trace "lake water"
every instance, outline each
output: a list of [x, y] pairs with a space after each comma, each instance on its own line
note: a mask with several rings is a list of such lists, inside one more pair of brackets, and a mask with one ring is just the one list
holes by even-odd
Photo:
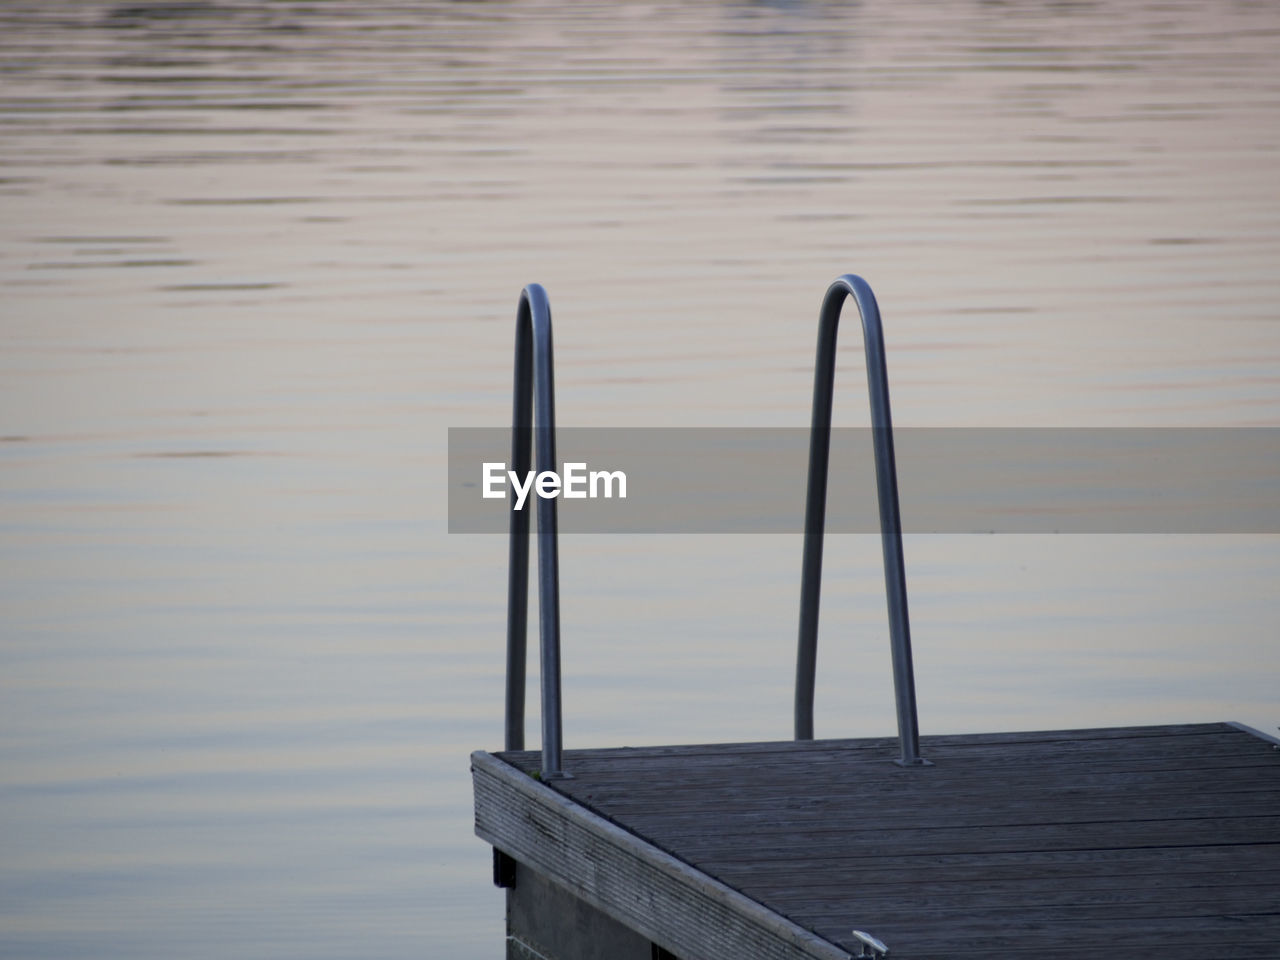
[[[468, 751], [501, 746], [506, 540], [446, 534], [446, 428], [503, 425], [509, 416], [513, 312], [523, 284], [544, 283], [555, 307], [560, 423], [575, 426], [806, 426], [818, 306], [829, 281], [852, 270], [872, 282], [884, 312], [895, 417], [899, 426], [1280, 426], [1280, 6], [1248, 3], [773, 3], [39, 2], [0, 6], [0, 369], [0, 954], [9, 957], [497, 958], [502, 950], [502, 896], [489, 885], [489, 851], [472, 836]], [[909, 536], [905, 545], [923, 733], [1236, 719], [1271, 731], [1280, 720], [1280, 536]], [[791, 536], [596, 536], [561, 543], [566, 745], [788, 738], [801, 549]], [[818, 735], [883, 735], [894, 730], [878, 538], [854, 534], [829, 540], [817, 703]], [[856, 327], [846, 326], [835, 422], [861, 426], [868, 416]]]

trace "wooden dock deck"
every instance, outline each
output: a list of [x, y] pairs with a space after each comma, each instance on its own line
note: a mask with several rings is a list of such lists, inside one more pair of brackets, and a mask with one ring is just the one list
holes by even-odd
[[[837, 960], [861, 954], [854, 928], [885, 942], [893, 960], [1116, 958], [1120, 960], [1280, 959], [1280, 753], [1271, 737], [1225, 723], [1074, 731], [924, 737], [921, 750], [933, 767], [896, 766], [897, 740], [867, 739], [567, 751], [564, 764], [572, 779], [540, 783], [537, 752], [473, 753], [477, 835], [517, 863], [509, 915], [508, 957], [580, 958], [675, 957], [681, 960]], [[529, 911], [567, 911], [558, 934]], [[538, 891], [538, 902], [518, 902], [520, 888]]]

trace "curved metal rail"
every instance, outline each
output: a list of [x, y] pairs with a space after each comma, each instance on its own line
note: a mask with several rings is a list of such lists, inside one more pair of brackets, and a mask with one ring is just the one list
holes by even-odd
[[[511, 469], [522, 478], [530, 471], [534, 415], [536, 410], [537, 459], [539, 472], [556, 470], [552, 326], [548, 296], [539, 284], [530, 284], [521, 292], [516, 325]], [[562, 722], [560, 672], [560, 638], [556, 499], [536, 497], [538, 517], [539, 616], [542, 716], [542, 779], [562, 778]], [[515, 510], [516, 494], [512, 489], [510, 507], [505, 744], [507, 750], [523, 750], [527, 648], [528, 558], [529, 510]]]
[[895, 461], [882, 330], [877, 302], [867, 282], [851, 273], [838, 278], [826, 292], [820, 313], [810, 444], [795, 701], [795, 739], [812, 739], [816, 655], [837, 336], [840, 315], [847, 296], [855, 299], [862, 321], [873, 432], [877, 486], [888, 608], [897, 717], [903, 766], [928, 763], [919, 756], [919, 741]]

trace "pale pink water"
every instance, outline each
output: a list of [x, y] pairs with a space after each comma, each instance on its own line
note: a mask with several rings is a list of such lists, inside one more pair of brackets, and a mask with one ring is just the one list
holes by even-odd
[[[488, 852], [471, 835], [468, 750], [500, 746], [505, 542], [445, 535], [445, 428], [501, 425], [509, 414], [511, 329], [520, 286], [541, 281], [555, 306], [560, 422], [581, 425], [805, 425], [817, 309], [827, 282], [850, 270], [871, 280], [884, 310], [895, 417], [909, 425], [1280, 425], [1280, 197], [1274, 184], [1280, 136], [1280, 11], [1267, 4], [980, 4], [173, 3], [9, 3], [0, 8], [0, 533], [0, 954], [18, 957], [497, 957], [502, 899], [488, 884]], [[906, 547], [924, 733], [1231, 719], [1277, 725], [1280, 545], [1275, 537], [1019, 537], [910, 537]], [[567, 746], [788, 737], [800, 545], [788, 537], [571, 537], [562, 546]], [[871, 735], [894, 729], [877, 540], [837, 536], [829, 545], [817, 705], [819, 735]], [[836, 422], [866, 421], [857, 336], [848, 337]]]

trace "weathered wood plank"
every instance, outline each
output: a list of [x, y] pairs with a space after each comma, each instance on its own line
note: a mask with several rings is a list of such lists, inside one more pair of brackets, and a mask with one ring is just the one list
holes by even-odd
[[683, 764], [678, 771], [657, 762], [619, 764], [606, 772], [598, 772], [569, 752], [565, 762], [587, 789], [575, 793], [584, 799], [605, 798], [618, 803], [647, 803], [651, 798], [678, 804], [685, 797], [698, 804], [743, 792], [753, 800], [787, 802], [799, 807], [819, 803], [825, 796], [913, 796], [923, 801], [939, 790], [956, 797], [999, 797], [999, 783], [1017, 781], [1014, 797], [1036, 790], [1068, 793], [1111, 789], [1137, 795], [1175, 789], [1180, 793], [1208, 792], [1215, 795], [1275, 788], [1258, 777], [1259, 772], [1274, 769], [1279, 754], [1257, 741], [1244, 752], [1207, 757], [1188, 755], [1146, 760], [1098, 758], [1088, 763], [1045, 762], [1028, 756], [999, 762], [971, 757], [945, 758], [935, 755], [936, 767], [905, 771], [886, 761], [862, 764], [848, 763], [841, 757], [805, 764], [765, 764], [742, 761], [712, 766], [700, 760]]
[[972, 882], [934, 881], [922, 876], [914, 883], [866, 884], [859, 878], [829, 873], [771, 877], [768, 881], [750, 886], [755, 897], [786, 912], [788, 906], [813, 904], [828, 897], [831, 886], [838, 883], [858, 890], [855, 901], [861, 909], [876, 905], [892, 907], [908, 896], [929, 905], [930, 912], [959, 905], [971, 911], [989, 903], [1016, 904], [1020, 909], [1030, 907], [1149, 907], [1188, 916], [1203, 913], [1230, 912], [1244, 904], [1253, 912], [1280, 910], [1280, 871], [1213, 873], [1195, 875], [1149, 876], [1139, 884], [1127, 876], [1096, 876], [1087, 884], [1064, 884], [1061, 878], [1046, 879], [1032, 875], [1000, 881], [989, 880], [978, 875]]
[[[1280, 810], [1280, 788], [1257, 786], [1253, 789], [1211, 794], [1201, 791], [1181, 792], [1185, 782], [1152, 787], [1100, 789], [1084, 793], [1067, 793], [1048, 786], [996, 798], [978, 791], [948, 791], [945, 809], [910, 790], [877, 791], [867, 790], [850, 791], [840, 797], [823, 797], [800, 801], [768, 791], [763, 797], [748, 789], [723, 788], [670, 791], [661, 803], [664, 820], [672, 833], [679, 833], [682, 824], [702, 824], [707, 806], [715, 806], [721, 820], [763, 830], [775, 826], [804, 829], [810, 823], [832, 829], [845, 829], [872, 822], [884, 827], [937, 826], [979, 826], [995, 822], [1005, 825], [1139, 819], [1184, 819], [1265, 815]], [[594, 789], [578, 798], [587, 805], [610, 810], [615, 816], [653, 809], [647, 793], [636, 796]]]
[[1042, 948], [1071, 943], [1087, 958], [1099, 948], [1108, 948], [1108, 955], [1132, 960], [1149, 957], [1153, 960], [1163, 960], [1167, 948], [1187, 940], [1197, 940], [1203, 957], [1235, 958], [1235, 944], [1269, 944], [1273, 952], [1280, 941], [1280, 917], [1246, 915], [1138, 920], [1107, 925], [1088, 920], [1053, 922], [1044, 920], [1019, 922], [1017, 917], [999, 915], [967, 921], [961, 919], [941, 927], [929, 936], [921, 936], [914, 922], [883, 923], [868, 929], [892, 947], [894, 960], [900, 955], [894, 944], [912, 944], [900, 954], [909, 957], [948, 957], [960, 942], [985, 946], [993, 957], [1038, 957]]
[[[895, 737], [800, 741], [782, 740], [777, 741], [631, 746], [573, 750], [575, 756], [583, 759], [624, 760], [631, 757], [658, 757], [673, 758], [697, 756], [718, 757], [741, 755], [827, 753], [833, 749], [878, 751], [888, 756], [897, 756], [898, 742]], [[1047, 743], [1075, 744], [1098, 741], [1218, 735], [1239, 730], [1228, 722], [1138, 726], [1115, 728], [1089, 728], [922, 736], [921, 747]], [[519, 765], [524, 761], [536, 766], [538, 755], [536, 750], [504, 752], [499, 755]]]
[[[1205, 960], [1206, 948], [1202, 937], [1196, 936], [1155, 950], [1128, 950], [1121, 954], [1110, 953], [1105, 947], [1098, 948], [1098, 955], [1102, 957], [1120, 956], [1127, 960]], [[968, 944], [948, 944], [927, 956], [933, 958], [944, 957], [948, 960], [993, 960], [993, 956], [1004, 957], [1010, 954]], [[1276, 949], [1274, 943], [1244, 943], [1233, 939], [1229, 960], [1276, 960]], [[1035, 960], [1081, 960], [1083, 949], [1079, 946], [1060, 942], [1038, 945], [1034, 952]]]
[[[1141, 847], [1098, 850], [987, 852], [949, 855], [939, 854], [871, 858], [843, 855], [837, 850], [823, 861], [824, 870], [843, 871], [865, 879], [866, 883], [893, 882], [895, 878], [910, 881], [923, 875], [968, 879], [969, 872], [977, 871], [982, 875], [1017, 878], [1028, 874], [1065, 878], [1098, 874], [1126, 876], [1170, 873], [1174, 869], [1198, 872], [1270, 871], [1280, 866], [1280, 847], [1273, 845], [1206, 845], [1194, 847]], [[778, 863], [757, 863], [748, 859], [739, 869], [746, 875], [752, 870], [768, 877], [778, 868]]]
[[918, 856], [824, 859], [818, 866], [811, 860], [723, 863], [708, 859], [703, 865], [718, 875], [730, 876], [737, 885], [764, 892], [774, 887], [795, 892], [813, 891], [813, 896], [827, 896], [833, 887], [898, 897], [934, 885], [975, 890], [1007, 882], [1020, 891], [1042, 883], [1068, 889], [1101, 890], [1139, 885], [1144, 889], [1197, 884], [1212, 885], [1238, 880], [1261, 884], [1274, 881], [1280, 887], [1280, 851], [1261, 845], [1234, 845], [1221, 847], [1143, 848], [1101, 851], [987, 853], [945, 856]]
[[[812, 834], [820, 838], [835, 833], [857, 842], [862, 831], [899, 834], [922, 830], [1060, 830], [1080, 827], [1084, 833], [1137, 824], [1163, 824], [1192, 823], [1211, 828], [1218, 824], [1233, 828], [1229, 821], [1264, 818], [1255, 837], [1260, 842], [1280, 839], [1275, 813], [1280, 807], [1274, 800], [1227, 801], [1171, 804], [1168, 809], [1139, 811], [1120, 802], [1085, 802], [1053, 805], [1009, 804], [984, 808], [977, 804], [959, 804], [931, 816], [928, 807], [890, 808], [867, 804], [843, 808], [834, 805], [802, 811], [755, 810], [724, 802], [718, 819], [724, 830], [744, 830], [761, 839], [775, 835]], [[663, 836], [677, 842], [686, 837], [702, 838], [706, 829], [705, 817], [686, 807], [667, 816], [653, 812], [628, 812], [627, 820], [639, 825], [659, 824]]]
[[[1112, 741], [1092, 742], [1085, 747], [1055, 750], [1052, 744], [971, 747], [939, 746], [928, 750], [929, 758], [938, 765], [929, 774], [941, 778], [957, 775], [968, 769], [949, 762], [958, 759], [995, 770], [1042, 766], [1061, 770], [1064, 774], [1099, 769], [1143, 771], [1188, 769], [1197, 766], [1229, 769], [1240, 765], [1253, 766], [1273, 761], [1274, 750], [1261, 740], [1237, 733], [1215, 737], [1180, 738], [1163, 741], [1147, 738], [1153, 749], [1137, 751], [1134, 744]], [[802, 772], [808, 777], [870, 775], [896, 759], [896, 752], [884, 750], [869, 751], [841, 745], [827, 751], [777, 751], [766, 753], [693, 754], [678, 759], [691, 761], [682, 768], [686, 775], [697, 780], [712, 780], [748, 767], [786, 782]], [[565, 759], [573, 761], [575, 771], [604, 783], [644, 781], [654, 774], [670, 771], [673, 758], [644, 755], [619, 756], [616, 760], [569, 751]], [[501, 755], [523, 769], [534, 770], [540, 765], [538, 756], [523, 754]]]
[[[1140, 950], [1130, 949], [1121, 954], [1110, 953], [1105, 946], [1095, 949], [1100, 957], [1120, 956], [1127, 960], [1205, 960], [1206, 948], [1201, 936], [1193, 936], [1183, 941], [1154, 949]], [[948, 944], [927, 956], [932, 958], [945, 957], [945, 960], [993, 960], [993, 956], [1005, 957], [1011, 954], [969, 944]], [[1228, 960], [1276, 960], [1276, 944], [1266, 942], [1246, 943], [1233, 939]], [[1033, 956], [1038, 960], [1081, 960], [1083, 950], [1080, 946], [1049, 942], [1036, 946]], [[1028, 953], [1018, 953], [1019, 957], [1032, 955]]]
[[[950, 926], [984, 919], [1000, 923], [1015, 910], [1020, 920], [1104, 923], [1127, 925], [1140, 920], [1183, 920], [1241, 914], [1280, 916], [1280, 894], [1276, 890], [1243, 884], [1229, 885], [1209, 885], [1146, 893], [1113, 889], [1102, 892], [1067, 890], [1033, 892], [1006, 887], [988, 893], [950, 890], [946, 893], [913, 890], [919, 916], [927, 918], [930, 924]], [[833, 903], [787, 891], [777, 891], [766, 902], [785, 913], [797, 913], [816, 926], [848, 917], [851, 904]], [[902, 892], [897, 891], [891, 896], [860, 896], [851, 903], [861, 915], [900, 907]]]
[[[882, 856], [945, 853], [1006, 852], [1024, 850], [1087, 850], [1134, 846], [1198, 846], [1211, 837], [1217, 843], [1280, 843], [1280, 816], [1212, 820], [1136, 821], [1114, 823], [970, 828], [927, 827], [889, 832], [871, 827], [860, 831], [821, 830], [798, 834], [775, 833], [752, 836], [750, 845], [739, 848], [738, 858], [743, 860], [808, 859], [818, 863], [835, 848], [863, 856]], [[632, 828], [695, 862], [712, 853], [722, 862], [727, 862], [726, 843], [718, 837], [689, 832], [668, 838], [659, 815], [634, 819]]]

